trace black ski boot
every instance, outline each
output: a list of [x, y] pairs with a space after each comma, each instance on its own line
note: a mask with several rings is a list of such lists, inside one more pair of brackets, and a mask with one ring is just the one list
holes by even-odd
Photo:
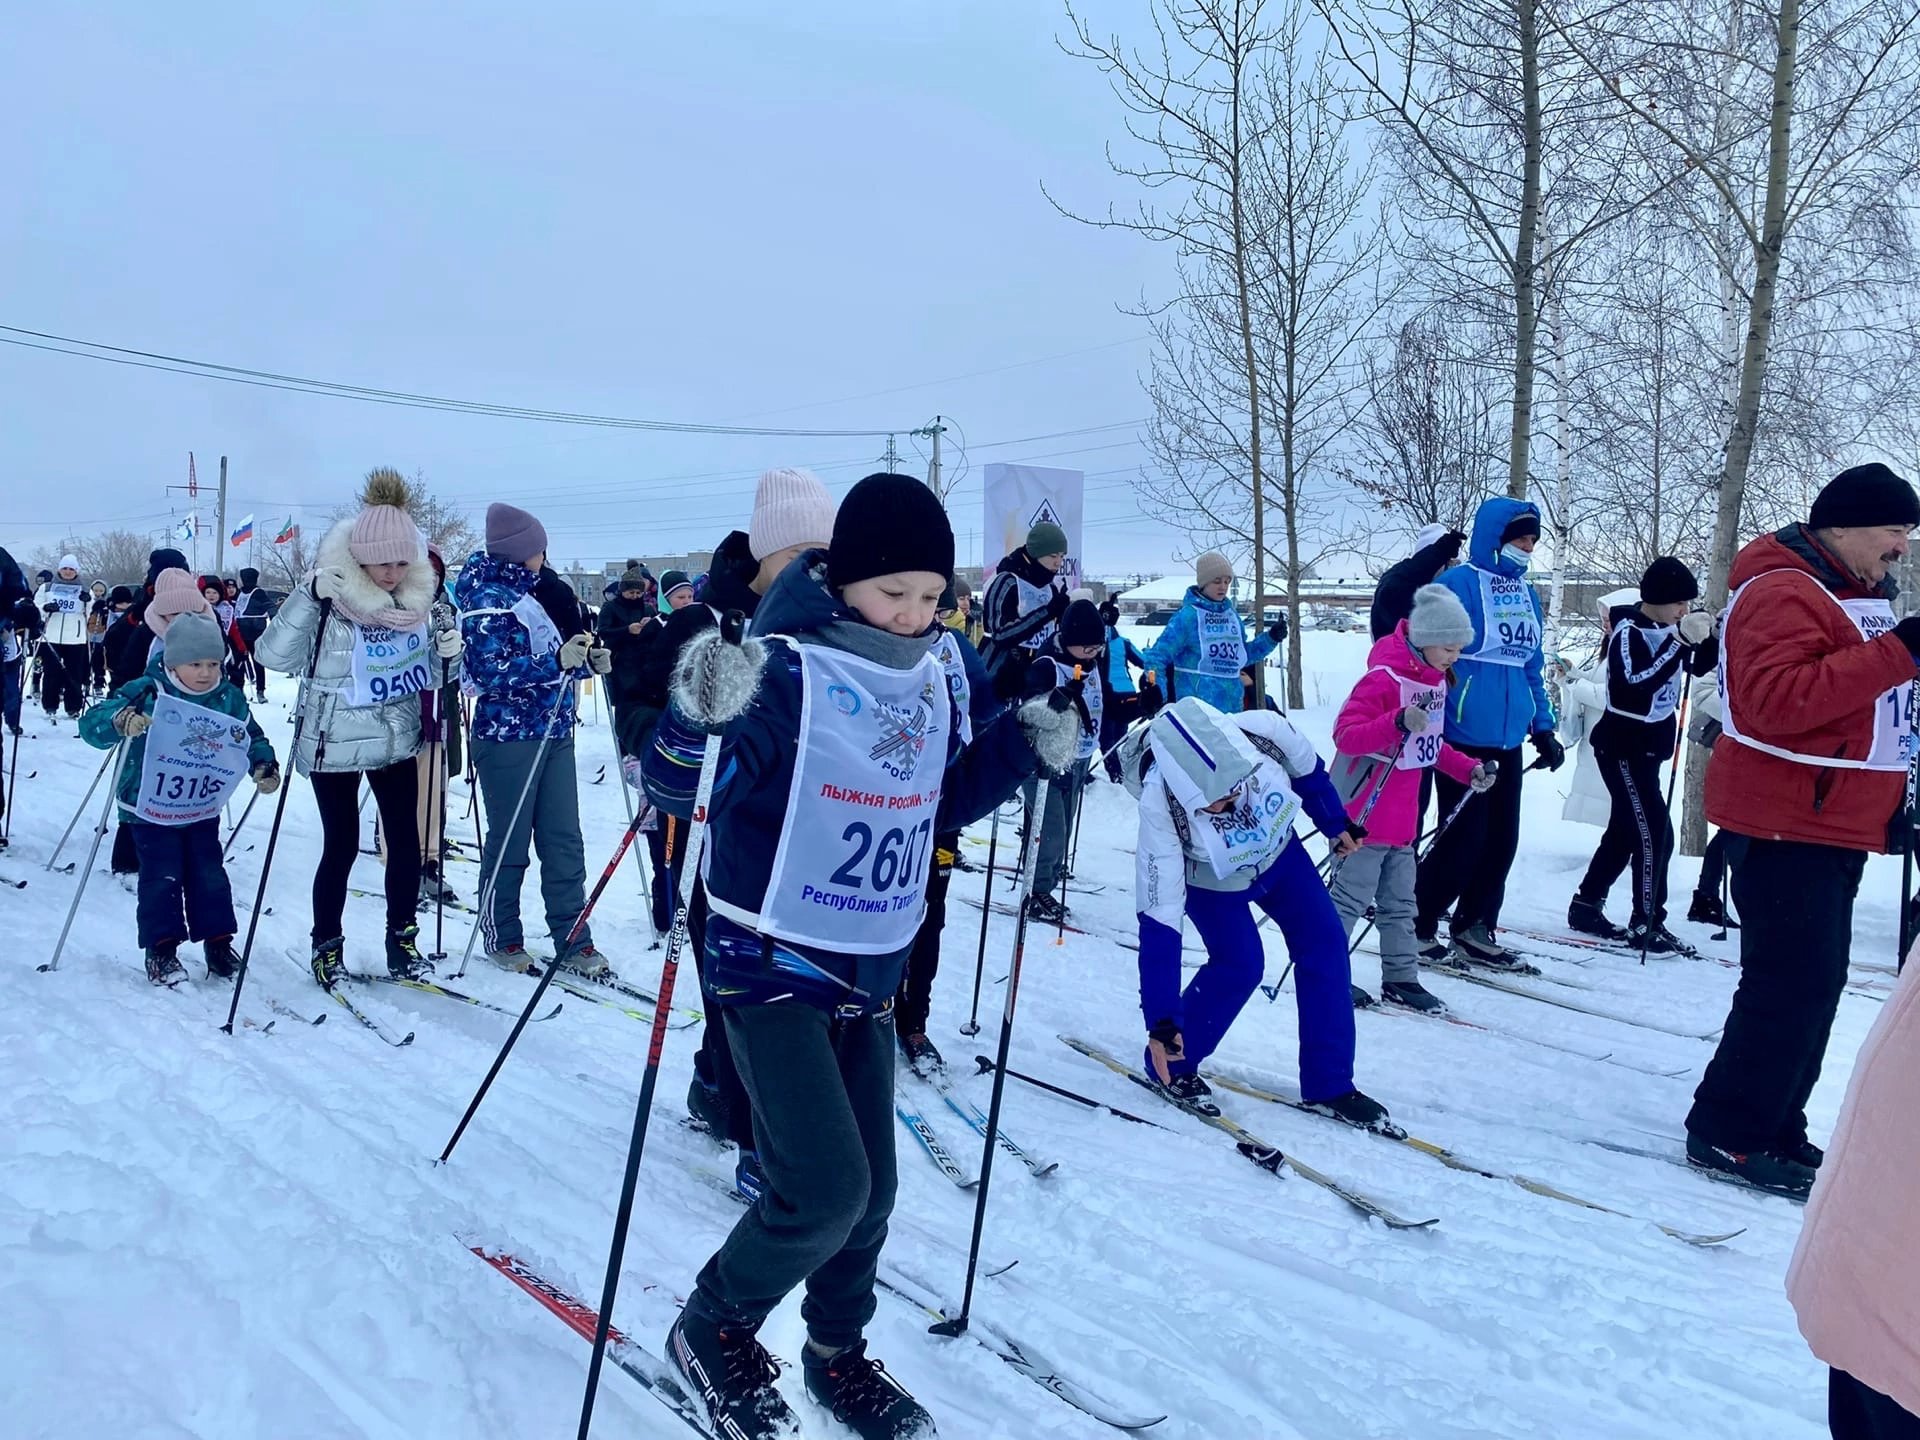
[[310, 958], [310, 968], [317, 983], [324, 989], [332, 990], [346, 975], [343, 937], [335, 937], [328, 940], [314, 942]]
[[1739, 922], [1730, 915], [1718, 894], [1695, 892], [1690, 903], [1687, 918], [1690, 922], [1711, 925], [1723, 930], [1740, 928]]
[[188, 973], [177, 957], [177, 941], [167, 941], [145, 949], [145, 962], [147, 977], [154, 984], [174, 988], [187, 983], [189, 979]]
[[1303, 1108], [1353, 1126], [1400, 1138], [1407, 1133], [1391, 1121], [1386, 1107], [1356, 1089], [1345, 1094], [1323, 1101], [1303, 1102]]
[[240, 964], [240, 956], [233, 946], [231, 936], [221, 936], [207, 939], [203, 945], [203, 957], [210, 977], [233, 979], [237, 972]]
[[687, 1098], [687, 1107], [690, 1120], [697, 1128], [703, 1129], [716, 1138], [724, 1141], [728, 1135], [727, 1116], [719, 1087], [706, 1083], [697, 1073], [690, 1082]]
[[1064, 904], [1051, 894], [1035, 894], [1030, 896], [1026, 903], [1026, 915], [1029, 920], [1043, 924], [1061, 924], [1069, 917], [1070, 912]]
[[899, 1036], [899, 1047], [909, 1066], [917, 1076], [926, 1079], [945, 1070], [944, 1058], [928, 1037], [923, 1033]]
[[758, 1341], [755, 1329], [727, 1327], [684, 1309], [667, 1336], [667, 1359], [709, 1409], [714, 1434], [736, 1440], [796, 1440], [801, 1434], [796, 1416], [775, 1387], [780, 1366]]
[[1794, 1143], [1777, 1147], [1774, 1153], [1783, 1159], [1792, 1161], [1815, 1171], [1819, 1170], [1824, 1160], [1824, 1150], [1803, 1137]]
[[1202, 1117], [1218, 1117], [1221, 1113], [1220, 1107], [1211, 1100], [1211, 1087], [1197, 1074], [1174, 1074], [1166, 1085], [1161, 1085], [1149, 1067], [1148, 1078], [1156, 1089], [1178, 1106]]
[[1671, 934], [1662, 923], [1649, 926], [1644, 923], [1637, 922], [1630, 926], [1626, 934], [1626, 943], [1633, 949], [1642, 950], [1649, 955], [1676, 955], [1686, 958], [1697, 958], [1698, 952], [1691, 946]]
[[1521, 964], [1497, 942], [1489, 928], [1481, 923], [1453, 934], [1453, 952], [1470, 963], [1497, 970], [1518, 970]]
[[1372, 995], [1362, 987], [1350, 982], [1350, 998], [1353, 1008], [1357, 1010], [1370, 1008], [1378, 1003]]
[[1446, 1004], [1415, 980], [1400, 982], [1385, 982], [1382, 986], [1382, 996], [1387, 1002], [1427, 1014], [1442, 1015], [1447, 1013]]
[[935, 1440], [937, 1433], [931, 1416], [879, 1362], [868, 1357], [865, 1339], [831, 1356], [821, 1356], [810, 1342], [803, 1351], [803, 1369], [807, 1391], [818, 1403], [831, 1409], [835, 1419], [865, 1440]]
[[1624, 939], [1627, 933], [1607, 918], [1599, 902], [1586, 900], [1576, 895], [1570, 904], [1567, 919], [1568, 927], [1575, 932], [1594, 936], [1604, 940], [1617, 941]]
[[461, 902], [459, 896], [443, 878], [437, 865], [431, 862], [423, 863], [419, 885], [419, 898], [420, 908], [425, 909], [439, 903], [458, 906]]
[[1714, 1145], [1690, 1133], [1685, 1146], [1688, 1164], [1750, 1187], [1804, 1201], [1812, 1186], [1816, 1173], [1814, 1169], [1791, 1158], [1770, 1152], [1736, 1153]]
[[418, 925], [411, 924], [388, 934], [385, 941], [385, 952], [389, 975], [396, 979], [416, 981], [430, 980], [434, 973], [434, 965], [419, 952], [416, 942], [419, 931]]
[[1423, 935], [1415, 934], [1417, 959], [1423, 963], [1433, 964], [1445, 961], [1451, 952], [1451, 947], [1447, 941], [1440, 939], [1436, 929], [1435, 933]]

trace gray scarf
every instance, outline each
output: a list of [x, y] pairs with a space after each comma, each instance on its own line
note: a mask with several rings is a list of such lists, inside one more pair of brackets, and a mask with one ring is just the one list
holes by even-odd
[[927, 655], [938, 636], [937, 628], [919, 636], [901, 637], [856, 619], [836, 619], [815, 630], [802, 632], [794, 638], [801, 643], [816, 643], [852, 654], [899, 671], [909, 671]]

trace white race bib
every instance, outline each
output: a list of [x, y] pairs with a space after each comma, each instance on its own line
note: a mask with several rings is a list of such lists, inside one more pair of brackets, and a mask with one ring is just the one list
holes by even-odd
[[531, 594], [522, 596], [511, 608], [528, 632], [530, 653], [537, 658], [561, 649], [563, 638], [547, 612]]
[[885, 954], [910, 945], [922, 919], [933, 845], [934, 824], [947, 760], [949, 691], [938, 660], [929, 652], [912, 670], [902, 671], [819, 645], [800, 645], [802, 709], [793, 781], [783, 828], [761, 909], [753, 928], [786, 942], [856, 954]]
[[1237, 677], [1246, 663], [1246, 650], [1243, 625], [1236, 611], [1229, 607], [1223, 610], [1196, 609], [1198, 643], [1201, 658], [1195, 668], [1198, 673], [1215, 677]]
[[417, 694], [431, 688], [430, 650], [426, 625], [404, 630], [355, 622], [352, 627], [350, 706], [366, 707]]
[[[1082, 725], [1076, 752], [1076, 759], [1087, 760], [1098, 752], [1104, 700], [1100, 678], [1096, 670], [1083, 664], [1081, 697], [1087, 708], [1087, 718], [1092, 728], [1090, 732]], [[1052, 658], [1056, 674], [1056, 687], [1070, 683], [1074, 677], [1073, 664]]]
[[1292, 838], [1294, 822], [1301, 810], [1300, 800], [1275, 766], [1263, 763], [1250, 775], [1237, 794], [1233, 807], [1224, 813], [1190, 812], [1190, 828], [1193, 840], [1216, 877], [1224, 881], [1238, 874], [1263, 871]]
[[1444, 711], [1446, 695], [1445, 681], [1429, 684], [1394, 672], [1400, 686], [1401, 707], [1416, 706], [1428, 715], [1427, 728], [1416, 734], [1408, 733], [1396, 763], [1396, 768], [1410, 770], [1426, 769], [1435, 765], [1439, 758], [1444, 740]]
[[930, 652], [942, 665], [957, 718], [961, 742], [965, 745], [972, 743], [974, 735], [970, 712], [970, 685], [959, 640], [952, 630], [948, 630], [936, 640]]
[[[1756, 581], [1774, 573], [1805, 574], [1799, 570], [1766, 571], [1735, 590], [1722, 621], [1723, 644], [1717, 678], [1722, 702], [1722, 724], [1725, 734], [1746, 746], [1780, 758], [1820, 767], [1898, 772], [1908, 770], [1915, 750], [1913, 683], [1902, 683], [1882, 693], [1874, 703], [1872, 740], [1867, 758], [1857, 759], [1803, 754], [1756, 740], [1740, 730], [1726, 682], [1728, 622], [1743, 593]], [[1810, 575], [1806, 580], [1842, 609], [1866, 643], [1894, 628], [1896, 622], [1890, 602], [1880, 599], [1840, 600]]]
[[1476, 661], [1516, 667], [1528, 664], [1540, 655], [1541, 632], [1531, 593], [1522, 577], [1500, 575], [1488, 570], [1479, 570], [1483, 635], [1481, 647], [1465, 657]]
[[50, 602], [56, 605], [62, 614], [78, 614], [82, 608], [82, 588], [77, 584], [51, 583], [49, 587]]
[[1651, 699], [1647, 715], [1640, 715], [1613, 704], [1610, 672], [1608, 683], [1607, 711], [1629, 718], [1652, 723], [1661, 723], [1676, 713], [1680, 694], [1682, 666], [1676, 660], [1680, 648], [1677, 627], [1636, 627], [1631, 620], [1622, 620], [1613, 632], [1610, 643], [1620, 645], [1624, 657], [1626, 641], [1623, 632], [1639, 631], [1647, 641], [1653, 656], [1650, 668], [1655, 668], [1671, 659], [1676, 661], [1672, 674]]
[[[1019, 614], [1023, 616], [1048, 608], [1057, 592], [1056, 586], [1036, 587], [1015, 573], [1014, 577], [1019, 603]], [[1057, 629], [1057, 622], [1050, 621], [1022, 643], [1022, 648], [1031, 651], [1039, 650], [1052, 639]]]
[[245, 721], [157, 691], [151, 725], [145, 733], [144, 757], [135, 814], [144, 822], [180, 827], [217, 816], [248, 771], [249, 734]]

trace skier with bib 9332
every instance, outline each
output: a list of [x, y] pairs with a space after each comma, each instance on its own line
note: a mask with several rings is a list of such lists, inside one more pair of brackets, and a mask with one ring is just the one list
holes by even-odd
[[717, 732], [723, 739], [709, 809], [705, 878], [709, 907], [703, 978], [751, 1100], [764, 1192], [704, 1267], [668, 1339], [669, 1360], [707, 1404], [717, 1434], [738, 1437], [796, 1436], [799, 1422], [775, 1386], [778, 1368], [756, 1334], [788, 1292], [805, 1283], [805, 1388], [864, 1440], [935, 1435], [928, 1412], [865, 1351], [877, 1269], [895, 1196], [893, 1001], [923, 910], [935, 837], [988, 814], [1041, 764], [1057, 775], [1072, 765], [1081, 719], [1058, 695], [1031, 700], [979, 726], [968, 744], [939, 658], [936, 607], [953, 569], [953, 532], [936, 496], [915, 478], [881, 473], [859, 481], [840, 504], [826, 550], [808, 549], [786, 567], [758, 606], [752, 640], [733, 646], [717, 628], [690, 640], [675, 667], [670, 704], [643, 759], [649, 793], [668, 812], [691, 816], [685, 759]]
[[1229, 595], [1235, 577], [1230, 561], [1218, 551], [1206, 551], [1195, 560], [1196, 583], [1188, 589], [1181, 608], [1144, 656], [1150, 675], [1141, 692], [1142, 713], [1152, 715], [1166, 699], [1195, 696], [1222, 713], [1238, 710], [1242, 704], [1242, 669], [1262, 664], [1288, 633], [1287, 621], [1282, 615], [1249, 643], [1244, 622]]
[[[1452, 907], [1452, 953], [1458, 962], [1510, 969], [1515, 963], [1495, 938], [1507, 878], [1518, 850], [1523, 740], [1532, 740], [1540, 765], [1558, 770], [1565, 756], [1544, 682], [1541, 605], [1525, 578], [1541, 529], [1539, 510], [1531, 503], [1498, 496], [1482, 503], [1475, 514], [1467, 563], [1444, 571], [1437, 581], [1459, 597], [1472, 622], [1473, 638], [1453, 667], [1460, 683], [1449, 693], [1444, 731], [1446, 742], [1476, 762], [1496, 762], [1495, 786], [1464, 805], [1421, 862], [1416, 880], [1416, 941], [1422, 960], [1446, 961], [1450, 948], [1436, 937], [1441, 913]], [[1443, 774], [1435, 782], [1441, 815], [1451, 815], [1469, 787]]]
[[[1253, 913], [1255, 905], [1275, 919], [1295, 966], [1301, 1095], [1309, 1108], [1361, 1127], [1375, 1127], [1387, 1120], [1386, 1108], [1354, 1088], [1355, 1031], [1346, 940], [1336, 910], [1292, 824], [1303, 808], [1342, 858], [1357, 851], [1366, 831], [1349, 817], [1322, 762], [1305, 736], [1276, 711], [1222, 713], [1195, 697], [1184, 697], [1162, 711], [1149, 726], [1123, 742], [1123, 773], [1139, 801], [1135, 897], [1139, 921], [1141, 1006], [1148, 1034], [1145, 1069], [1175, 1103], [1207, 1115], [1219, 1114], [1198, 1068], [1213, 1053], [1259, 983], [1265, 960]], [[1179, 986], [1182, 918], [1193, 920], [1209, 959], [1183, 990]]]

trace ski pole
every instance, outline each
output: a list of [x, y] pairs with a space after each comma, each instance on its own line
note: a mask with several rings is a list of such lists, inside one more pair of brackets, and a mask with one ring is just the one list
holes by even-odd
[[[1020, 981], [1027, 924], [1026, 912], [1037, 869], [1042, 826], [1039, 822], [1046, 804], [1050, 780], [1043, 770], [1036, 788], [1033, 822], [1029, 824], [1021, 870], [1022, 880], [1011, 967], [1006, 989], [996, 1061], [997, 1066], [990, 1100], [962, 1306], [958, 1315], [929, 1327], [932, 1333], [953, 1337], [967, 1332], [1001, 1113], [1011, 1034]], [[1057, 689], [1048, 704], [1063, 693]]]
[[222, 854], [223, 863], [229, 855], [234, 842], [246, 823], [259, 796], [257, 786], [243, 808], [241, 815], [229, 833], [223, 845]]
[[[1641, 874], [1643, 933], [1640, 960], [1642, 966], [1646, 965], [1654, 928], [1655, 857], [1649, 844]], [[1688, 690], [1682, 686], [1677, 711], [1677, 732], [1665, 798], [1667, 828], [1670, 835], [1673, 827], [1672, 809], [1676, 783], [1680, 768], [1681, 750], [1685, 742]]]
[[103, 758], [102, 764], [50, 857], [43, 867], [46, 871], [52, 871], [67, 841], [112, 761], [114, 756], [110, 753]]
[[444, 690], [435, 691], [431, 705], [434, 722], [434, 739], [431, 749], [429, 779], [429, 847], [433, 852], [436, 921], [434, 950], [429, 958], [436, 963], [444, 960], [444, 921], [447, 886], [445, 859], [447, 852], [445, 831], [447, 802], [446, 747], [447, 719]]
[[[664, 959], [646, 1065], [635, 1110], [633, 1128], [613, 1230], [578, 1431], [578, 1440], [588, 1440], [595, 1400], [607, 1344], [637, 1184], [637, 1177], [645, 1146], [679, 960], [687, 941], [690, 903], [697, 877], [722, 737], [716, 732], [706, 738], [675, 916]], [[742, 626], [731, 612], [721, 627], [737, 644]]]
[[[1898, 927], [1899, 953], [1896, 959], [1896, 975], [1903, 970], [1908, 949], [1914, 939], [1911, 913], [1915, 839], [1914, 822], [1916, 791], [1920, 786], [1920, 744], [1915, 744], [1908, 768], [1903, 813], [1906, 837], [1902, 863], [1902, 893], [1900, 919]], [[1920, 699], [1920, 682], [1916, 682], [1909, 693], [1909, 719], [1911, 724], [1912, 709]], [[1723, 919], [1726, 908], [1723, 901]]]
[[[250, 958], [264, 904], [264, 894], [269, 877], [308, 712], [308, 700], [332, 610], [332, 599], [322, 599], [307, 671], [296, 694], [294, 727], [287, 757], [287, 767], [282, 777], [254, 901], [235, 979], [233, 996], [226, 1022], [220, 1027], [223, 1033], [232, 1034], [239, 1001], [248, 974]], [[317, 772], [325, 750], [326, 734], [323, 729], [316, 738], [316, 753], [313, 768]]]
[[[652, 903], [652, 882], [645, 853], [646, 845], [634, 847], [635, 862], [641, 885], [641, 892], [650, 932], [656, 946], [661, 938]], [[621, 771], [620, 786], [624, 807], [631, 823], [635, 820], [636, 811], [625, 769], [625, 758], [620, 755], [619, 741], [616, 734], [615, 754]], [[638, 814], [643, 818], [650, 802], [643, 802]]]
[[37, 968], [43, 973], [56, 970], [90, 875], [102, 838], [106, 834], [108, 818], [114, 804], [130, 740], [124, 736], [109, 757], [112, 764], [113, 782], [108, 788], [85, 863], [81, 868], [71, 904], [50, 961]]
[[[1154, 1128], [1168, 1128], [1155, 1121], [1106, 1104], [1079, 1093], [1008, 1067], [1005, 1072], [1008, 1077], [1091, 1109], [1102, 1109], [1119, 1118]], [[985, 1055], [976, 1055], [976, 1074], [992, 1073], [998, 1069], [994, 1061]]]
[[[17, 771], [20, 745], [18, 736], [11, 736], [12, 744], [8, 764], [8, 774], [6, 784], [6, 803], [4, 817], [0, 817], [0, 846], [10, 844], [11, 820], [18, 802]], [[1, 669], [15, 662], [0, 662]]]
[[992, 900], [992, 889], [996, 859], [998, 830], [1000, 826], [1000, 807], [996, 806], [993, 813], [987, 862], [981, 906], [982, 914], [972, 1004], [969, 1020], [960, 1027], [960, 1034], [970, 1037], [979, 1033], [978, 1008], [983, 975], [984, 959]]
[[[535, 755], [505, 831], [496, 830], [497, 851], [492, 865], [485, 876], [481, 893], [476, 903], [476, 914], [460, 964], [451, 975], [455, 979], [463, 977], [482, 924], [487, 920], [499, 872], [507, 849], [511, 844], [531, 791], [541, 771], [554, 731], [554, 724], [571, 689], [570, 677], [562, 676]], [[476, 834], [479, 822], [476, 808]]]

